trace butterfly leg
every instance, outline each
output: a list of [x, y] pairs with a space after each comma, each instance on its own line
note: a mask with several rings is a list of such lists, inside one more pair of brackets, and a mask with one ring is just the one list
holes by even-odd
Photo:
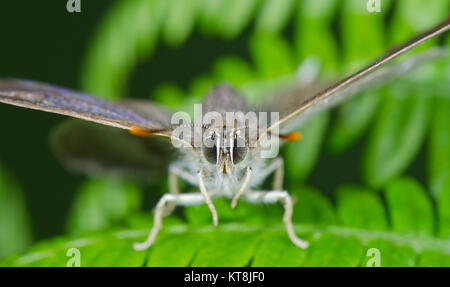
[[248, 185], [249, 185], [252, 172], [252, 171], [251, 167], [247, 167], [246, 172], [246, 176], [244, 182], [241, 187], [239, 191], [235, 195], [232, 199], [231, 204], [231, 208], [235, 208], [237, 204], [238, 200], [247, 190]]
[[[178, 184], [178, 177], [179, 177], [190, 183], [194, 185], [198, 185], [197, 179], [192, 175], [184, 170], [175, 163], [170, 165], [169, 168], [168, 180], [169, 192], [172, 193], [176, 194], [180, 193], [179, 187]], [[165, 216], [172, 213], [175, 208], [176, 204], [174, 203], [168, 203], [165, 208], [164, 212], [164, 216]]]
[[296, 236], [293, 226], [292, 222], [293, 206], [292, 200], [290, 196], [286, 191], [278, 190], [274, 190], [272, 191], [249, 191], [245, 193], [245, 197], [248, 202], [255, 203], [263, 203], [267, 204], [280, 203], [283, 205], [284, 209], [283, 221], [285, 225], [288, 235], [291, 241], [297, 246], [302, 249], [306, 249], [309, 245], [308, 242], [303, 240]]
[[277, 158], [274, 160], [276, 168], [275, 169], [272, 185], [272, 189], [275, 190], [282, 190], [283, 188], [284, 168], [284, 162], [282, 158], [280, 157], [281, 158]]
[[195, 193], [176, 193], [178, 194], [170, 193], [165, 193], [159, 201], [155, 209], [154, 219], [154, 223], [152, 228], [145, 242], [136, 242], [133, 246], [135, 250], [145, 250], [149, 248], [154, 242], [158, 233], [162, 227], [162, 220], [165, 215], [164, 212], [167, 205], [172, 204], [181, 206], [185, 206], [198, 205], [204, 203], [205, 201], [203, 194], [199, 192]]
[[201, 169], [198, 173], [198, 180], [199, 186], [201, 193], [204, 197], [204, 199], [210, 210], [212, 214], [213, 222], [214, 226], [217, 226], [218, 224], [218, 215], [214, 205], [206, 188], [203, 181], [203, 176], [202, 171]]
[[[169, 192], [173, 194], [179, 194], [180, 192], [179, 193], [178, 179], [176, 174], [169, 169], [168, 180], [168, 182]], [[166, 216], [172, 213], [174, 210], [176, 206], [176, 203], [174, 202], [169, 202], [164, 208], [164, 213], [163, 211], [164, 216]]]
[[[274, 176], [273, 180], [272, 185], [273, 190], [282, 190], [283, 181], [284, 173], [284, 162], [282, 158], [278, 157], [273, 160], [262, 172], [262, 177], [264, 178], [274, 172]], [[233, 198], [231, 203], [231, 207], [234, 208], [236, 207], [238, 199], [245, 193], [250, 182], [250, 177], [252, 173], [252, 168], [247, 166], [246, 177], [239, 191]]]

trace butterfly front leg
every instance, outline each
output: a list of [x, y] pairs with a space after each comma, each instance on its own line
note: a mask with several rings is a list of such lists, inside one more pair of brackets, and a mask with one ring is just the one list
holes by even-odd
[[272, 162], [272, 163], [274, 170], [275, 168], [272, 184], [272, 189], [275, 190], [282, 190], [283, 186], [284, 170], [284, 163], [283, 158], [279, 157]]
[[267, 204], [280, 203], [283, 205], [284, 209], [283, 221], [285, 225], [288, 235], [291, 241], [297, 246], [302, 249], [306, 249], [310, 244], [296, 236], [293, 226], [292, 221], [293, 208], [293, 204], [291, 196], [286, 191], [282, 190], [262, 191], [254, 191], [250, 190], [244, 194], [245, 200], [251, 203], [263, 203]]
[[[281, 157], [277, 157], [265, 168], [261, 172], [260, 170], [259, 176], [264, 179], [271, 174], [274, 173], [274, 176], [272, 184], [272, 190], [282, 190], [284, 171], [284, 162]], [[237, 206], [238, 199], [246, 192], [248, 187], [250, 183], [250, 178], [252, 174], [252, 168], [247, 166], [246, 171], [245, 179], [239, 191], [232, 199], [231, 203], [231, 207], [234, 208]]]
[[203, 170], [199, 170], [197, 174], [198, 178], [198, 183], [201, 193], [203, 196], [204, 200], [208, 206], [211, 212], [214, 226], [218, 226], [218, 215], [215, 207], [211, 199], [210, 193], [214, 195], [214, 192], [208, 192], [205, 186], [204, 181], [204, 175]]

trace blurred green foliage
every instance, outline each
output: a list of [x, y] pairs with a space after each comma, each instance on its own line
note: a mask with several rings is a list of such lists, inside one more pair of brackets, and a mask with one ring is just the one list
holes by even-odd
[[146, 252], [135, 252], [131, 248], [133, 242], [142, 240], [146, 237], [152, 218], [146, 215], [136, 214], [127, 217], [127, 226], [84, 236], [74, 239], [69, 237], [45, 241], [32, 247], [27, 254], [10, 257], [0, 262], [4, 266], [66, 266], [68, 259], [65, 252], [70, 248], [79, 248], [82, 266], [306, 266], [366, 266], [372, 257], [365, 253], [371, 248], [377, 248], [381, 255], [381, 266], [448, 266], [450, 262], [450, 253], [448, 205], [450, 198], [449, 180], [441, 187], [439, 200], [437, 204], [438, 218], [434, 215], [431, 199], [420, 184], [411, 178], [402, 177], [393, 181], [384, 189], [386, 205], [381, 198], [381, 194], [369, 189], [352, 185], [343, 185], [337, 189], [334, 205], [317, 190], [306, 186], [296, 186], [289, 189], [297, 203], [293, 218], [298, 235], [310, 241], [311, 246], [306, 250], [299, 249], [289, 241], [281, 224], [282, 210], [280, 206], [256, 206], [242, 201], [234, 211], [227, 200], [218, 199], [214, 202], [220, 215], [220, 225], [216, 228], [211, 225], [211, 214], [206, 205], [184, 208], [184, 221], [173, 215], [165, 219], [164, 230], [154, 245]]
[[32, 241], [28, 215], [26, 210], [25, 203], [20, 187], [10, 175], [0, 165], [0, 258], [16, 253], [25, 251]]
[[75, 235], [79, 235], [94, 230], [100, 230], [115, 225], [120, 224], [122, 219], [139, 210], [142, 200], [141, 190], [135, 185], [130, 183], [126, 183], [113, 179], [108, 178], [102, 179], [97, 178], [92, 180], [86, 181], [81, 187], [76, 197], [71, 211], [69, 215], [68, 229], [68, 234]]
[[[243, 203], [235, 210], [230, 210], [228, 201], [220, 200], [215, 201], [221, 224], [218, 229], [211, 228], [209, 210], [204, 206], [185, 208], [182, 219], [176, 216], [167, 218], [164, 231], [148, 252], [133, 252], [131, 242], [144, 239], [152, 218], [139, 212], [142, 202], [142, 190], [133, 184], [109, 179], [91, 179], [80, 186], [68, 219], [68, 233], [63, 237], [37, 244], [26, 254], [6, 258], [0, 265], [51, 266], [66, 266], [66, 248], [79, 247], [83, 257], [83, 266], [231, 266], [367, 266], [366, 250], [377, 247], [381, 252], [383, 266], [450, 266], [450, 101], [448, 95], [450, 76], [449, 57], [382, 89], [367, 91], [342, 104], [332, 111], [321, 112], [299, 127], [305, 136], [302, 141], [288, 144], [282, 152], [286, 163], [287, 190], [296, 198], [294, 220], [298, 234], [311, 242], [311, 247], [305, 251], [296, 248], [288, 240], [280, 223], [282, 211], [279, 206], [253, 206]], [[126, 96], [131, 75], [137, 66], [150, 60], [160, 45], [183, 53], [183, 46], [197, 30], [205, 38], [231, 42], [242, 36], [248, 45], [248, 56], [223, 54], [212, 62], [209, 70], [194, 76], [186, 87], [174, 82], [164, 82], [155, 87], [148, 87], [147, 97], [174, 108], [191, 111], [193, 103], [198, 103], [213, 84], [223, 81], [231, 82], [252, 102], [258, 103], [270, 91], [282, 85], [306, 58], [320, 59], [322, 78], [335, 78], [361, 67], [388, 48], [435, 24], [448, 14], [450, 6], [446, 0], [421, 1], [415, 0], [382, 1], [382, 13], [367, 13], [364, 0], [251, 0], [247, 1], [209, 0], [122, 0], [116, 2], [101, 21], [88, 50], [81, 76], [84, 90], [103, 97], [112, 99]], [[337, 170], [330, 171], [312, 175], [324, 152], [337, 159], [344, 154], [356, 152], [358, 146], [362, 146], [358, 163], [343, 163], [344, 168], [359, 169], [360, 177], [352, 178], [351, 182], [339, 181], [331, 195], [310, 186], [330, 179]], [[0, 238], [0, 256], [23, 250], [30, 241], [27, 223], [24, 219], [7, 230], [8, 239]], [[426, 141], [426, 182], [405, 175], [422, 150]], [[22, 199], [16, 199], [20, 206], [7, 213], [26, 219]], [[16, 187], [7, 183], [0, 188], [19, 195]], [[18, 247], [10, 247], [9, 242], [21, 235], [25, 243], [17, 243]], [[67, 235], [82, 236], [75, 241]], [[183, 70], [182, 65], [169, 68]], [[0, 172], [8, 183], [9, 176]], [[448, 45], [450, 36], [443, 40]]]

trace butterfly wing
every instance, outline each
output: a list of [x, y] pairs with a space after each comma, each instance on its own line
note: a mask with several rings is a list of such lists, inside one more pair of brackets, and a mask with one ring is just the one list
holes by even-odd
[[[169, 141], [171, 113], [163, 108], [148, 101], [136, 100], [124, 100], [113, 103], [85, 94], [58, 87], [31, 81], [12, 79], [0, 79], [0, 102], [28, 108], [70, 116], [78, 119], [67, 120], [53, 131], [51, 138], [52, 145], [57, 156], [71, 169], [90, 174], [110, 174], [143, 178], [148, 180], [166, 172], [168, 164], [177, 153]], [[165, 136], [161, 137], [140, 138], [130, 134], [126, 130], [131, 130], [135, 127], [150, 131], [160, 131], [151, 134]]]
[[[444, 48], [433, 48], [428, 50], [387, 68], [380, 69], [350, 84], [314, 103], [297, 115], [293, 117], [282, 125], [282, 132], [288, 132], [296, 127], [312, 115], [317, 112], [335, 105], [344, 100], [366, 89], [383, 85], [391, 82], [422, 64], [430, 60], [444, 56], [448, 51]], [[324, 84], [317, 81], [307, 85], [293, 88], [269, 98], [264, 105], [263, 110], [279, 113], [281, 119], [285, 118], [291, 113], [309, 103], [324, 86]]]
[[429, 39], [441, 34], [450, 29], [450, 18], [429, 31], [414, 38], [400, 47], [389, 52], [365, 68], [325, 89], [320, 90], [316, 87], [306, 87], [286, 93], [284, 97], [276, 100], [269, 100], [267, 106], [269, 111], [275, 111], [280, 112], [279, 120], [270, 124], [268, 131], [281, 126], [282, 130], [285, 131], [297, 124], [303, 118], [307, 117], [316, 111], [326, 108], [344, 99], [361, 91], [370, 86], [381, 83], [388, 79], [392, 79], [396, 76], [400, 75], [429, 59], [441, 56], [447, 52], [447, 49], [441, 48], [431, 49], [412, 58], [395, 65], [387, 69], [378, 70], [387, 64], [391, 63], [394, 59], [424, 42]]
[[154, 177], [163, 176], [167, 171], [168, 164], [177, 156], [177, 152], [171, 144], [169, 138], [159, 137], [142, 138], [134, 136], [123, 130], [90, 122], [77, 119], [69, 119], [57, 126], [51, 133], [51, 144], [54, 151], [57, 156], [70, 170], [85, 173], [91, 175], [104, 174], [122, 177], [141, 179], [145, 181], [151, 181]]
[[132, 110], [124, 105], [109, 102], [86, 94], [73, 91], [63, 88], [37, 82], [17, 79], [0, 79], [0, 102], [33, 109], [65, 115], [114, 127], [129, 130], [136, 126], [151, 130], [159, 130], [169, 127], [166, 121], [161, 121], [160, 117], [155, 117], [151, 114], [143, 114]]

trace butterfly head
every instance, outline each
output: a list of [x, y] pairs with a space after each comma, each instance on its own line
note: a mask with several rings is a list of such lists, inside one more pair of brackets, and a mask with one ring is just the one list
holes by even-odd
[[236, 166], [243, 162], [247, 155], [249, 148], [245, 138], [243, 129], [239, 129], [226, 127], [219, 129], [207, 129], [204, 135], [204, 139], [202, 147], [202, 155], [209, 164], [216, 166], [218, 172], [226, 174], [231, 174]]

